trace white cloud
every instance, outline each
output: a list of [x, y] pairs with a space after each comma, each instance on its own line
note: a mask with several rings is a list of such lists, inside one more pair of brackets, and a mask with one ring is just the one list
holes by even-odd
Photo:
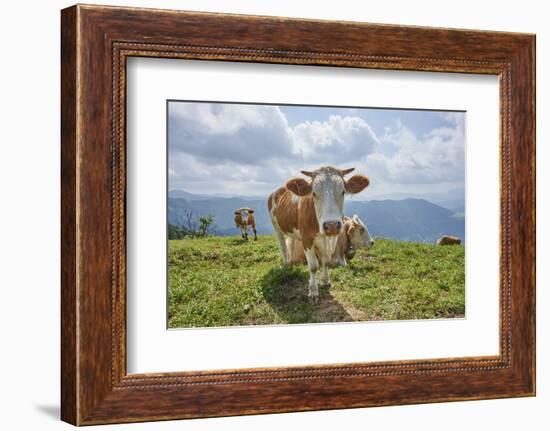
[[346, 162], [373, 153], [377, 148], [379, 144], [378, 140], [368, 124], [362, 119], [358, 117], [342, 117], [338, 115], [331, 115], [327, 121], [321, 122], [317, 121], [300, 123], [293, 130], [295, 151], [301, 153], [304, 160], [308, 162], [325, 162], [330, 159], [335, 164]]
[[169, 147], [171, 152], [180, 152], [194, 155], [205, 160], [223, 162], [229, 161], [248, 164], [261, 163], [275, 157], [291, 157], [293, 149], [290, 130], [285, 117], [277, 107], [257, 105], [241, 105], [197, 103], [171, 103], [169, 110]]
[[323, 165], [342, 167], [355, 167], [358, 172], [366, 173], [371, 179], [371, 191], [391, 189], [399, 185], [406, 187], [416, 184], [435, 184], [464, 182], [464, 113], [442, 113], [440, 121], [427, 133], [420, 135], [397, 120], [384, 129], [384, 133], [377, 137], [368, 122], [354, 114], [350, 116], [332, 115], [325, 121], [304, 121], [291, 128], [282, 110], [275, 106], [196, 103], [171, 103], [169, 115], [169, 167], [170, 189], [183, 189], [190, 192], [265, 195], [304, 169], [310, 170]]
[[455, 125], [456, 126], [464, 126], [464, 122], [465, 114], [464, 112], [442, 112], [438, 114], [446, 121]]
[[288, 164], [276, 164], [268, 166], [247, 164], [232, 161], [222, 162], [206, 160], [202, 158], [198, 158], [190, 154], [176, 153], [170, 155], [170, 169], [178, 173], [178, 177], [170, 176], [169, 189], [182, 189], [189, 192], [202, 193], [218, 193], [246, 195], [266, 195], [282, 184], [299, 170]]
[[435, 128], [422, 136], [418, 136], [398, 121], [391, 127], [386, 128], [384, 135], [379, 138], [382, 145], [388, 145], [397, 149], [392, 155], [374, 154], [367, 157], [367, 164], [376, 177], [384, 181], [396, 184], [429, 184], [461, 181], [464, 177], [464, 129], [463, 116], [450, 116], [445, 118], [448, 122], [453, 123], [453, 127], [443, 127]]

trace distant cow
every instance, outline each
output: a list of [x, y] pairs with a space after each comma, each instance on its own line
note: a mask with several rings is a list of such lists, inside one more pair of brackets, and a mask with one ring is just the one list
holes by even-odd
[[437, 245], [460, 245], [461, 241], [459, 237], [447, 235], [444, 235], [437, 240]]
[[[329, 264], [331, 266], [347, 266], [348, 261], [354, 258], [357, 249], [362, 248], [369, 248], [374, 245], [374, 241], [365, 225], [357, 214], [352, 217], [344, 216], [344, 228], [339, 235], [336, 247]], [[289, 254], [289, 263], [292, 264], [306, 263], [306, 259], [302, 242], [298, 240], [287, 237], [286, 240], [287, 250]]]
[[241, 229], [242, 238], [248, 241], [248, 230], [251, 228], [254, 234], [254, 240], [257, 240], [257, 235], [255, 222], [254, 215], [254, 210], [247, 208], [240, 208], [235, 211], [235, 223], [237, 228]]
[[353, 168], [342, 170], [331, 167], [322, 167], [311, 172], [307, 171], [301, 171], [310, 181], [300, 178], [294, 178], [288, 181], [285, 186], [280, 188], [271, 194], [268, 199], [268, 206], [270, 217], [278, 239], [280, 249], [284, 264], [290, 264], [289, 255], [286, 244], [286, 237], [300, 240], [303, 245], [310, 274], [308, 295], [311, 302], [318, 302], [318, 288], [316, 278], [316, 273], [320, 265], [322, 270], [322, 286], [329, 286], [328, 266], [336, 248], [339, 235], [343, 227], [343, 208], [345, 193], [352, 194], [359, 193], [369, 185], [369, 179], [364, 175], [355, 175], [346, 181], [344, 177], [355, 169]]

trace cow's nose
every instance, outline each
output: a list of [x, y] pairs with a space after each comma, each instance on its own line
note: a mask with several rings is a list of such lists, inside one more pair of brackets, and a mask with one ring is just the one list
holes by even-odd
[[371, 244], [372, 246], [376, 243], [375, 242], [374, 240], [371, 240]]
[[339, 234], [341, 227], [342, 223], [339, 221], [328, 221], [323, 223], [323, 228], [325, 233], [329, 235], [334, 235]]

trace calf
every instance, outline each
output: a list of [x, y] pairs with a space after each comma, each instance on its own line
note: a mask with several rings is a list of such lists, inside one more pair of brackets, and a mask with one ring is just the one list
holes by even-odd
[[369, 185], [369, 179], [362, 175], [355, 175], [346, 181], [344, 177], [355, 169], [353, 168], [342, 170], [331, 167], [322, 167], [313, 171], [300, 171], [306, 176], [310, 178], [309, 182], [303, 178], [294, 178], [288, 181], [285, 186], [280, 188], [271, 194], [268, 199], [268, 207], [270, 216], [278, 241], [284, 265], [291, 263], [286, 244], [287, 237], [302, 241], [310, 275], [308, 296], [312, 302], [318, 302], [318, 288], [316, 278], [317, 271], [321, 266], [322, 274], [321, 282], [323, 286], [329, 286], [328, 266], [336, 248], [339, 235], [343, 228], [343, 208], [345, 193], [352, 194], [359, 193]]
[[[344, 216], [344, 229], [339, 235], [335, 250], [328, 265], [333, 266], [347, 266], [348, 261], [354, 258], [357, 248], [369, 248], [374, 245], [374, 241], [370, 235], [368, 230], [357, 214], [352, 217]], [[288, 237], [286, 240], [287, 250], [289, 253], [289, 264], [295, 264], [306, 263], [306, 259], [303, 245], [301, 241]]]
[[235, 223], [237, 228], [241, 229], [242, 238], [248, 241], [248, 230], [251, 228], [254, 234], [254, 240], [257, 240], [257, 234], [254, 216], [254, 210], [247, 208], [240, 208], [235, 211]]
[[460, 245], [461, 241], [459, 237], [448, 235], [444, 235], [437, 240], [437, 245]]

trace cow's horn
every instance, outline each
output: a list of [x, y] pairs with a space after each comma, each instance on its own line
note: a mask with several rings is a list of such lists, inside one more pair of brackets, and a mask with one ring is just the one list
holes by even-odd
[[347, 168], [349, 169], [344, 169], [340, 170], [342, 176], [344, 176], [350, 173], [356, 169], [354, 168]]
[[302, 170], [301, 173], [306, 176], [313, 178], [314, 177], [314, 173], [310, 171], [308, 171]]

